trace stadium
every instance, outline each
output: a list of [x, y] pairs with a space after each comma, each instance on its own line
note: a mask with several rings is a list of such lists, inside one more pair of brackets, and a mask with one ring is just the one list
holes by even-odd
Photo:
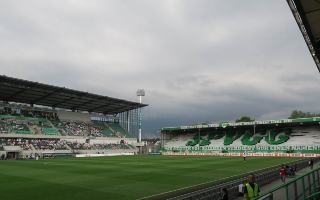
[[[181, 200], [207, 199], [221, 200], [225, 191], [228, 199], [243, 199], [243, 189], [247, 183], [247, 175], [254, 175], [256, 182], [261, 190], [259, 195], [246, 199], [275, 200], [320, 199], [320, 116], [286, 119], [255, 120], [242, 122], [228, 121], [164, 127], [160, 131], [160, 138], [141, 139], [143, 109], [150, 105], [141, 102], [141, 97], [145, 95], [143, 90], [138, 90], [139, 102], [131, 101], [63, 87], [0, 75], [0, 199], [11, 200], [41, 200], [74, 199], [80, 200], [93, 199], [159, 199]], [[289, 6], [317, 67], [320, 72], [320, 42], [319, 16], [320, 5], [318, 1], [286, 0]], [[279, 165], [286, 165], [286, 182], [280, 182]]]
[[[237, 147], [258, 147], [264, 131], [277, 127], [274, 131], [269, 132], [268, 144], [286, 145], [291, 140], [296, 142], [294, 134], [303, 128], [304, 138], [313, 137], [317, 135], [316, 131], [319, 126], [319, 118], [247, 123], [234, 123], [212, 124], [171, 128], [163, 128], [161, 140], [162, 148], [153, 155], [144, 155], [150, 150], [144, 150], [149, 146], [144, 142], [139, 141], [139, 123], [140, 109], [148, 105], [40, 83], [13, 78], [1, 75], [0, 139], [1, 177], [1, 188], [6, 192], [1, 196], [5, 199], [44, 199], [75, 199], [103, 198], [112, 199], [165, 199], [187, 194], [210, 186], [216, 188], [209, 194], [219, 198], [221, 183], [228, 184], [232, 180], [243, 180], [243, 174], [267, 168], [267, 173], [274, 173], [270, 168], [285, 162], [295, 163], [299, 169], [305, 167], [306, 163], [298, 158], [304, 155], [316, 157], [318, 149], [309, 150], [309, 146], [316, 147], [317, 142], [311, 138], [307, 148], [297, 152], [289, 152], [294, 158], [285, 156], [282, 150], [267, 150], [271, 157], [267, 159], [255, 149], [244, 149], [251, 156], [260, 156], [252, 159], [250, 163], [237, 169], [229, 166], [243, 163], [240, 155], [243, 149]], [[211, 169], [216, 167], [221, 169], [220, 173], [211, 173]], [[241, 145], [236, 139], [241, 137], [245, 144]], [[252, 135], [250, 131], [254, 124], [256, 133]], [[16, 190], [25, 190], [21, 195], [17, 195]], [[304, 129], [309, 129], [312, 134], [306, 133]], [[195, 130], [199, 130], [199, 135], [193, 134]], [[281, 127], [292, 127], [289, 131]], [[197, 156], [184, 158], [188, 154]], [[190, 172], [193, 168], [201, 171]], [[178, 145], [186, 143], [185, 148]], [[208, 157], [203, 155], [214, 155], [214, 157]], [[218, 156], [235, 156], [234, 158]], [[236, 186], [233, 182], [233, 191]], [[126, 191], [125, 193], [116, 188]]]

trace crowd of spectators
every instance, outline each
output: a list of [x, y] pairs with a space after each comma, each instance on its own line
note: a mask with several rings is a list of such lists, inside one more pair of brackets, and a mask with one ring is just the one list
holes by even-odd
[[59, 119], [57, 113], [53, 112], [48, 112], [40, 111], [22, 110], [22, 112], [23, 116], [37, 118], [42, 118], [52, 121], [58, 121]]
[[71, 142], [67, 142], [67, 143], [72, 149], [77, 150], [113, 150], [126, 149], [130, 149], [131, 147], [130, 145], [126, 144], [93, 144], [87, 143]]
[[89, 123], [83, 122], [60, 122], [56, 124], [57, 127], [64, 130], [67, 134], [67, 135], [76, 136], [88, 136], [99, 137], [103, 137], [103, 131], [101, 127], [95, 126]]
[[32, 145], [28, 139], [15, 138], [11, 138], [7, 139], [2, 138], [1, 140], [0, 138], [0, 146], [19, 146], [24, 150], [32, 150]]
[[7, 107], [4, 107], [0, 108], [0, 115], [9, 115], [20, 116], [36, 118], [44, 118], [52, 121], [56, 121], [58, 120], [58, 116], [56, 112], [41, 111], [35, 110], [31, 110], [31, 108], [15, 108]]
[[24, 131], [28, 131], [31, 130], [27, 127], [30, 125], [32, 125], [32, 122], [27, 121], [23, 120], [18, 120], [15, 118], [2, 118], [4, 119], [0, 119], [0, 133], [3, 134], [14, 132]]
[[63, 140], [55, 139], [34, 139], [12, 138], [1, 138], [0, 141], [0, 147], [5, 146], [19, 146], [24, 150], [69, 150], [68, 145], [71, 149], [78, 150], [112, 150], [129, 149], [133, 148], [132, 145], [131, 145], [121, 142], [117, 144], [113, 143], [103, 144], [93, 144], [86, 142], [72, 142]]
[[[0, 118], [0, 134], [12, 133], [16, 133], [24, 131], [30, 131], [30, 127], [35, 126], [33, 125], [37, 126], [41, 129], [35, 129], [37, 130], [41, 130], [42, 134], [46, 128], [54, 128], [48, 119], [40, 118], [24, 118], [14, 116], [10, 117], [6, 117]], [[59, 130], [60, 134], [64, 133], [71, 136], [84, 136], [103, 137], [103, 128], [84, 122], [66, 122], [54, 121], [53, 123]]]
[[66, 143], [66, 141], [61, 140], [43, 139], [33, 139], [30, 141], [36, 150], [66, 150], [68, 149]]
[[91, 126], [89, 127], [90, 131], [90, 136], [99, 137], [103, 137], [102, 130], [102, 128], [93, 126]]
[[1, 109], [0, 107], [0, 115], [2, 115], [0, 119], [0, 134], [7, 133], [30, 133], [30, 131], [29, 127], [35, 125], [39, 126], [42, 128], [52, 128], [52, 126], [49, 121], [50, 120], [58, 120], [58, 118], [57, 113], [51, 112], [35, 111], [28, 109], [23, 109], [6, 107], [2, 107]]
[[20, 113], [18, 113], [16, 109], [12, 109], [8, 107], [4, 107], [0, 109], [0, 115], [20, 115]]
[[0, 139], [0, 146], [19, 146], [24, 150], [30, 150], [34, 149], [31, 147], [33, 146], [35, 150], [67, 150], [68, 148], [66, 144], [66, 141], [61, 140], [43, 139], [31, 139], [13, 138], [4, 138]]
[[84, 143], [72, 142], [67, 142], [68, 146], [70, 146], [72, 149], [77, 150], [93, 150], [93, 146], [88, 143]]
[[63, 128], [65, 130], [68, 135], [77, 136], [86, 136], [88, 132], [88, 124], [84, 122], [59, 122], [58, 125], [59, 128]]
[[29, 107], [22, 105], [10, 105], [6, 106], [0, 105], [0, 134], [14, 133], [19, 134], [36, 134], [53, 135], [62, 135], [91, 137], [118, 136], [119, 138], [123, 137], [123, 134], [119, 132], [116, 126], [112, 127], [103, 123], [101, 127], [101, 125], [95, 125], [94, 123], [80, 122], [72, 122], [60, 121], [56, 112], [47, 110], [43, 110], [42, 108], [35, 108]]
[[1, 121], [0, 122], [0, 134], [5, 134], [9, 133], [9, 130], [7, 124]]

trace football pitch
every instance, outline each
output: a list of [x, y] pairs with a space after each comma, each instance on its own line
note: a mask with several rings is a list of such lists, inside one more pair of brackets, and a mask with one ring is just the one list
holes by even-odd
[[297, 160], [297, 158], [250, 157], [246, 163], [239, 157], [204, 157], [192, 156], [188, 157], [152, 156], [127, 156], [125, 157], [85, 158], [36, 160], [0, 161], [0, 199], [9, 200], [65, 200], [125, 199], [137, 199], [177, 189], [233, 176], [252, 171], [277, 165], [283, 163]]

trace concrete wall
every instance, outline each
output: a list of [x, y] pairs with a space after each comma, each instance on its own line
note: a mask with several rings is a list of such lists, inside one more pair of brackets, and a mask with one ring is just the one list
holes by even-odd
[[89, 113], [72, 112], [70, 111], [57, 111], [58, 116], [61, 121], [74, 121], [87, 122], [91, 122], [90, 116]]

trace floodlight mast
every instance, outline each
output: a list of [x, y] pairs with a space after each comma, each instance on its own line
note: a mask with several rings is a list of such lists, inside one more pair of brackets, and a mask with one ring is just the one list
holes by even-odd
[[[142, 128], [142, 108], [139, 108], [139, 132], [138, 142], [140, 143], [141, 142]], [[139, 98], [139, 103], [142, 104], [142, 97], [145, 96], [145, 90], [143, 89], [138, 89], [137, 91], [137, 95]]]

